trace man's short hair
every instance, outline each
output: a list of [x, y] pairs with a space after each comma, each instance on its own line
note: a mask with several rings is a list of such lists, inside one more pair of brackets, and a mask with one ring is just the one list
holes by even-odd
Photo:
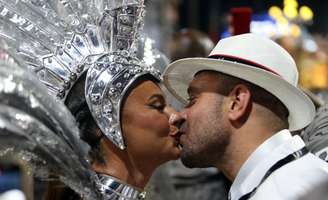
[[[242, 79], [216, 71], [206, 70], [204, 71], [199, 71], [196, 75], [203, 72], [215, 73], [219, 75], [218, 78], [218, 84], [217, 88], [219, 93], [225, 96], [227, 96], [236, 85], [241, 84], [245, 85], [249, 89], [251, 93], [251, 97], [252, 101], [263, 107], [267, 109], [262, 109], [259, 113], [264, 115], [262, 120], [266, 120], [275, 129], [279, 129], [276, 131], [283, 129], [288, 128], [288, 117], [289, 113], [286, 107], [279, 99], [269, 92], [261, 87]], [[274, 116], [270, 116], [268, 111], [264, 111], [269, 109]]]

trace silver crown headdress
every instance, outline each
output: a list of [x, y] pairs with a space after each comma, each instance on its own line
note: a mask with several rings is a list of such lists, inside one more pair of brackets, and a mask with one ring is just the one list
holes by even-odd
[[120, 122], [120, 111], [122, 100], [126, 92], [133, 82], [139, 77], [145, 74], [150, 74], [159, 80], [160, 76], [159, 72], [152, 67], [148, 67], [137, 58], [135, 53], [136, 49], [136, 39], [138, 35], [138, 30], [142, 23], [144, 12], [143, 1], [131, 1], [129, 4], [117, 7], [109, 13], [113, 18], [111, 32], [112, 30], [111, 45], [110, 52], [101, 56], [91, 67], [88, 71], [86, 81], [86, 99], [92, 114], [103, 133], [121, 149], [125, 148]]
[[0, 0], [0, 22], [1, 36], [24, 62], [27, 64], [28, 68], [36, 73], [40, 81], [46, 85], [50, 94], [57, 96], [60, 99], [64, 99], [71, 87], [79, 77], [97, 57], [99, 55], [107, 51], [105, 38], [101, 36], [106, 30], [101, 25], [97, 25], [97, 16], [103, 16], [92, 1], [88, 3], [80, 1], [66, 1], [62, 0], [56, 1], [22, 0], [14, 1]]
[[120, 111], [121, 101], [126, 91], [135, 79], [147, 73], [159, 78], [159, 73], [152, 67], [146, 65], [136, 57], [136, 53], [139, 30], [143, 23], [144, 8], [143, 0], [103, 0], [95, 1], [79, 0], [75, 1], [65, 0], [52, 1], [40, 0], [20, 0], [14, 1], [0, 0], [0, 35], [8, 43], [11, 48], [37, 76], [40, 81], [45, 84], [50, 94], [55, 96], [64, 101], [68, 93], [80, 76], [88, 70], [86, 82], [86, 99], [93, 117], [104, 134], [116, 145], [121, 149], [125, 149], [120, 123]]

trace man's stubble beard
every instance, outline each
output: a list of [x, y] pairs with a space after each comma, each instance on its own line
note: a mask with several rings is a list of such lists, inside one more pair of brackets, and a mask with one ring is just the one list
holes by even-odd
[[212, 112], [208, 112], [209, 114], [206, 118], [202, 118], [202, 120], [199, 120], [197, 124], [193, 126], [194, 129], [188, 131], [193, 131], [190, 136], [192, 137], [186, 137], [190, 143], [183, 147], [181, 158], [184, 165], [191, 168], [202, 168], [215, 166], [222, 158], [225, 152], [226, 147], [229, 143], [230, 139], [230, 135], [227, 128], [224, 125], [221, 107], [222, 102], [218, 102], [214, 108]]

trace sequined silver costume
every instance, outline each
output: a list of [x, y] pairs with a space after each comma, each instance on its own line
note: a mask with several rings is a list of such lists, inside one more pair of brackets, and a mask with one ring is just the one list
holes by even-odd
[[[70, 90], [82, 74], [86, 73], [85, 97], [92, 115], [103, 134], [119, 148], [124, 150], [126, 146], [123, 140], [120, 122], [120, 112], [121, 102], [127, 90], [138, 77], [148, 74], [160, 80], [160, 72], [152, 66], [160, 56], [154, 52], [143, 55], [145, 59], [137, 57], [140, 29], [143, 25], [144, 9], [144, 0], [20, 0], [14, 1], [0, 0], [0, 38], [6, 42], [3, 53], [8, 56], [1, 61], [0, 74], [0, 89], [1, 101], [0, 124], [1, 132], [14, 137], [22, 133], [22, 137], [34, 144], [34, 148], [28, 150], [22, 145], [20, 151], [25, 156], [30, 153], [32, 162], [44, 163], [45, 169], [52, 165], [51, 170], [58, 170], [61, 180], [75, 190], [85, 199], [143, 199], [143, 193], [107, 175], [96, 174], [90, 170], [86, 145], [79, 138], [78, 129], [63, 103]], [[75, 155], [73, 160], [69, 157], [50, 156], [57, 154]], [[42, 139], [55, 137], [48, 144]], [[37, 148], [41, 149], [42, 155], [34, 154]], [[32, 77], [26, 69], [33, 72], [37, 78]], [[39, 125], [40, 131], [35, 130]], [[9, 149], [10, 145], [2, 148]], [[48, 90], [43, 89], [44, 85]]]
[[101, 56], [93, 63], [88, 71], [86, 81], [86, 99], [89, 107], [94, 118], [104, 134], [116, 145], [123, 150], [125, 147], [121, 131], [120, 122], [120, 113], [121, 101], [130, 85], [139, 77], [145, 74], [151, 74], [158, 79], [160, 78], [159, 72], [154, 68], [143, 63], [137, 58], [135, 53], [136, 49], [134, 42], [138, 34], [139, 27], [142, 26], [143, 10], [143, 1], [118, 7], [108, 12], [112, 16], [111, 37], [111, 43], [110, 52]]

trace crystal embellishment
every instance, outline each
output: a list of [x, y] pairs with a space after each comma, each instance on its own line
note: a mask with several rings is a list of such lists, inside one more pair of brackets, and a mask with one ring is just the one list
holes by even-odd
[[[139, 62], [139, 65], [131, 64], [117, 64], [112, 61], [115, 57], [119, 56], [123, 57], [127, 60], [136, 59], [133, 57], [125, 57], [117, 53], [113, 54], [106, 54], [99, 58], [99, 59], [95, 64], [91, 66], [88, 72], [86, 82], [86, 97], [90, 110], [103, 133], [116, 145], [121, 149], [125, 149], [120, 122], [120, 111], [122, 101], [128, 89], [138, 77], [149, 74], [160, 80], [160, 74], [158, 71], [151, 68], [147, 68], [143, 62]], [[102, 62], [103, 59], [109, 59], [110, 64], [108, 68], [112, 67], [117, 70], [112, 70], [102, 69], [101, 71], [97, 70], [97, 62]], [[102, 110], [97, 115], [95, 110]], [[116, 113], [115, 118], [111, 113]], [[111, 116], [109, 119], [108, 116]], [[114, 66], [119, 65], [121, 66]]]
[[[120, 120], [121, 103], [126, 94], [126, 92], [136, 79], [146, 74], [152, 75], [154, 77], [159, 80], [160, 78], [160, 73], [152, 67], [147, 66], [136, 57], [135, 53], [136, 49], [135, 48], [139, 30], [142, 26], [144, 13], [143, 1], [141, 0], [131, 4], [119, 6], [109, 11], [112, 18], [111, 37], [111, 43], [110, 52], [99, 57], [90, 67], [87, 74], [85, 92], [87, 102], [91, 112], [95, 120], [102, 131], [117, 147], [123, 150], [126, 147], [123, 138]], [[109, 101], [111, 105], [111, 109], [108, 108]], [[94, 95], [97, 95], [98, 99], [94, 99]]]

